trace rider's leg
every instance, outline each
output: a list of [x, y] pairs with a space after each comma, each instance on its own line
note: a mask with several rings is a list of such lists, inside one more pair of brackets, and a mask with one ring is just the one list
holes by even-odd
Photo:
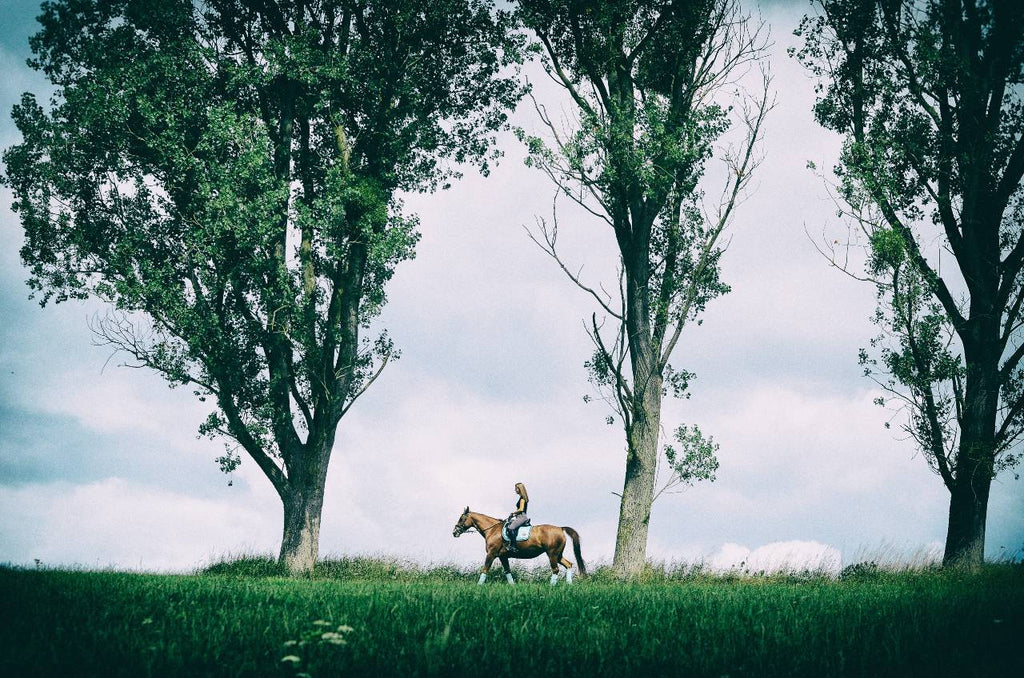
[[508, 522], [508, 532], [510, 537], [510, 541], [514, 544], [517, 534], [519, 528], [526, 522], [527, 518], [526, 514], [518, 514]]

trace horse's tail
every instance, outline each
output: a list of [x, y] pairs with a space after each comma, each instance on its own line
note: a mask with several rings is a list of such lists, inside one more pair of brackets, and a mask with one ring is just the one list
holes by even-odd
[[580, 549], [580, 538], [578, 533], [571, 527], [563, 526], [562, 529], [573, 541], [574, 551], [575, 557], [579, 567], [580, 576], [583, 577], [587, 575], [585, 564]]

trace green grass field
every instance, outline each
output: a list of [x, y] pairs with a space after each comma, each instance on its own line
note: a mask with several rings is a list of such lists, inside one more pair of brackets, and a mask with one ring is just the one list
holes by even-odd
[[472, 573], [452, 568], [413, 570], [378, 561], [357, 560], [326, 562], [312, 579], [282, 579], [271, 562], [254, 559], [188, 576], [0, 568], [0, 676], [13, 676], [328, 676], [540, 676], [1014, 676], [1024, 676], [1024, 566], [994, 565], [973, 573], [953, 571], [884, 572], [869, 569], [838, 580], [812, 576], [722, 576], [654, 571], [643, 582], [617, 583], [605, 571], [567, 588], [529, 577], [513, 588], [498, 577], [479, 587]]

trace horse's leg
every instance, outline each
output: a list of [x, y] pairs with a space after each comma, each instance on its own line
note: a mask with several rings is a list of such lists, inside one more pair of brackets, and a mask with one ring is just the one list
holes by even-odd
[[562, 565], [566, 567], [567, 583], [571, 583], [571, 575], [569, 574], [571, 565], [562, 555], [566, 544], [564, 532], [557, 538], [552, 540], [550, 547], [547, 553], [549, 557], [552, 573], [550, 582], [553, 587], [556, 584], [559, 573], [559, 566]]
[[571, 584], [573, 581], [573, 570], [572, 572], [573, 563], [565, 558], [566, 557], [561, 557], [559, 561], [562, 566], [566, 569], [565, 575], [567, 584]]
[[508, 584], [513, 585], [515, 584], [510, 568], [509, 559], [507, 555], [503, 555], [498, 557], [499, 558], [503, 567]]
[[554, 550], [548, 552], [552, 573], [550, 580], [552, 586], [556, 585], [559, 573], [559, 562], [561, 558], [560, 550]]
[[485, 583], [488, 571], [495, 557], [495, 556], [490, 553], [488, 553], [485, 559], [485, 562], [481, 573], [478, 582], [479, 585], [483, 585]]

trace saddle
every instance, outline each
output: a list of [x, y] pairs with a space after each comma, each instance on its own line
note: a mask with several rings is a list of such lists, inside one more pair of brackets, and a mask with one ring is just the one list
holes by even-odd
[[509, 529], [509, 523], [512, 522], [508, 520], [503, 524], [502, 531], [502, 536], [504, 540], [510, 547], [514, 548], [516, 542], [520, 542], [529, 539], [532, 528], [529, 518], [526, 518], [514, 531], [514, 536]]

